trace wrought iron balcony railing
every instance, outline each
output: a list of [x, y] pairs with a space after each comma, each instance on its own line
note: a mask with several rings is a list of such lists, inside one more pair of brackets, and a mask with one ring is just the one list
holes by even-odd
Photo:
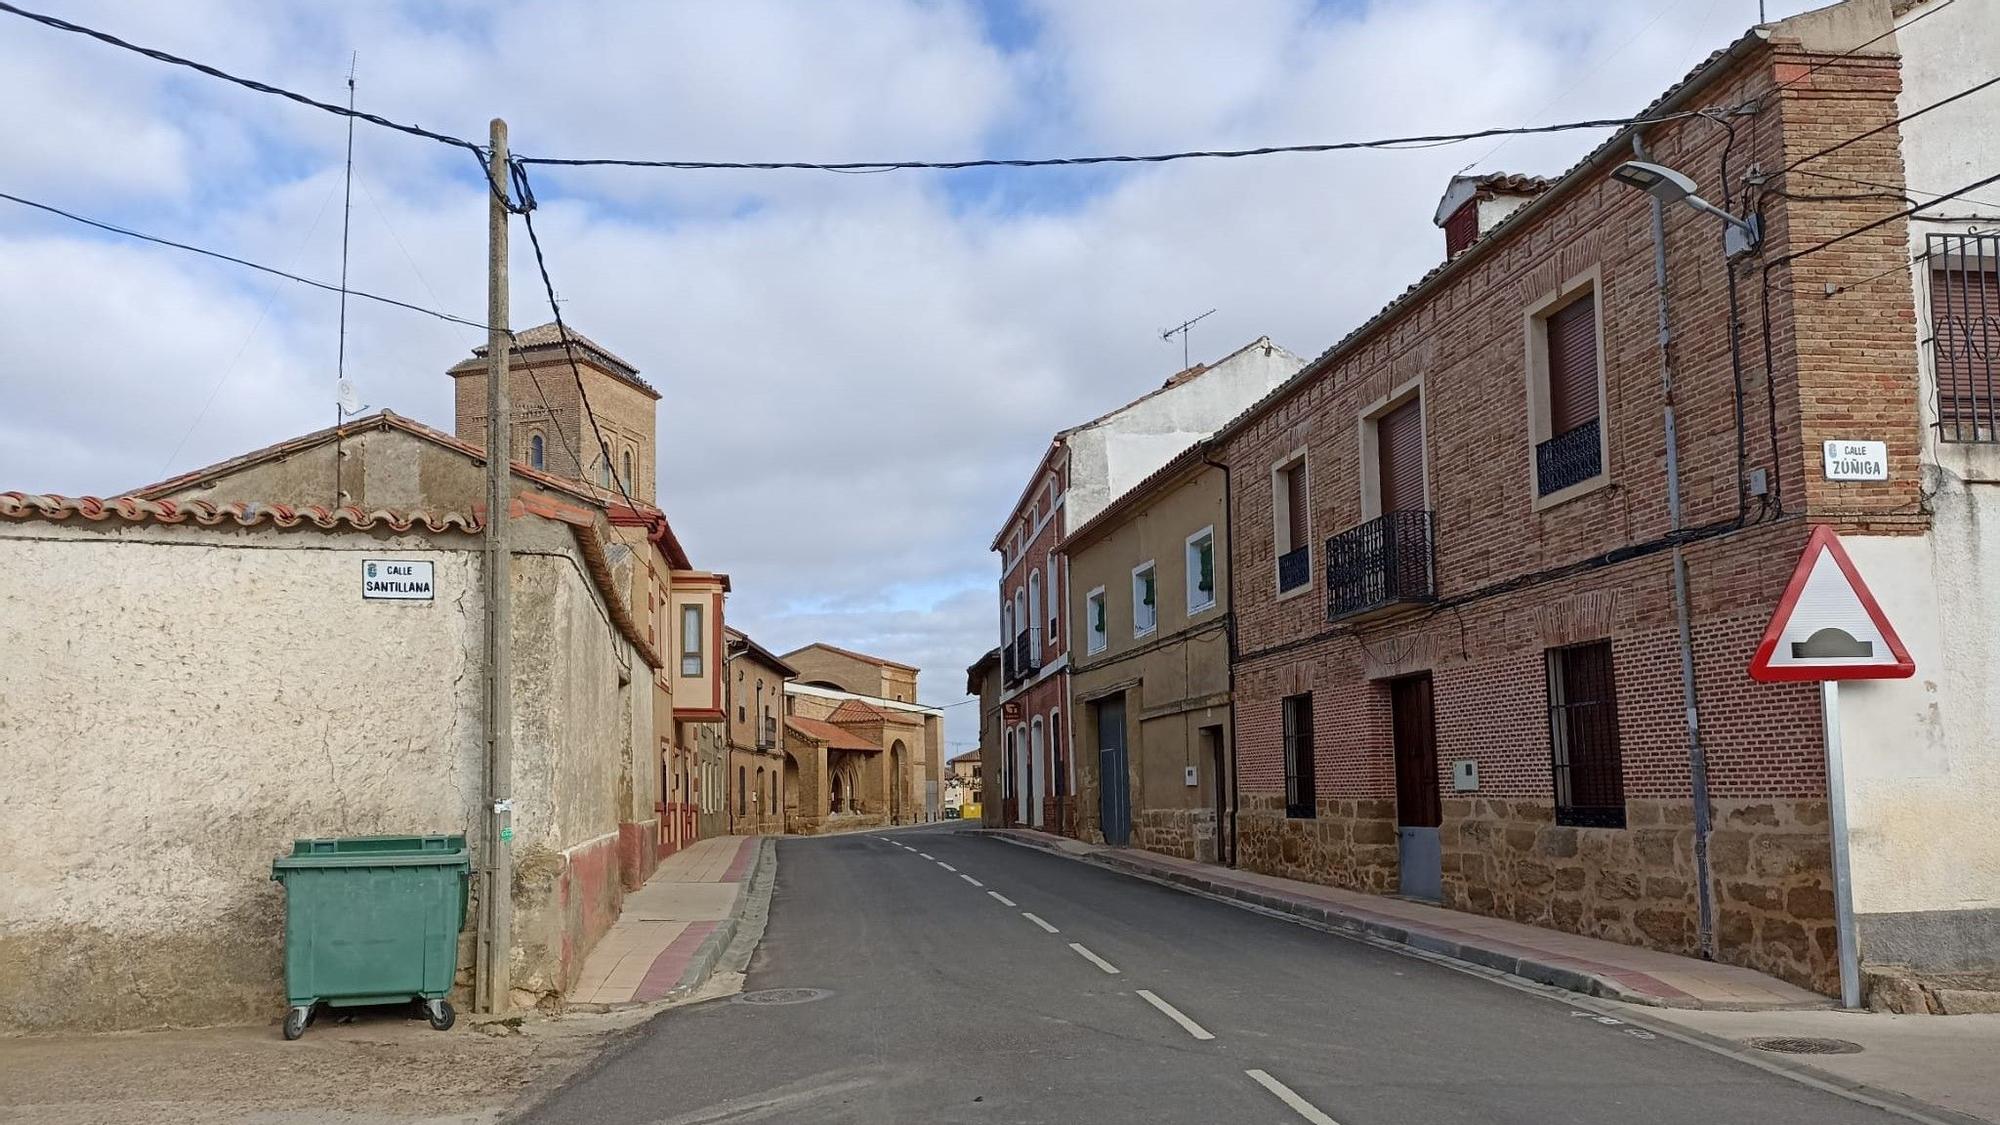
[[776, 747], [777, 743], [776, 717], [767, 715], [762, 718], [758, 745], [758, 749], [771, 749]]
[[1328, 592], [1328, 621], [1336, 621], [1394, 606], [1435, 601], [1433, 513], [1416, 509], [1387, 513], [1326, 540], [1326, 573]]
[[1536, 457], [1538, 496], [1547, 496], [1598, 475], [1602, 472], [1602, 445], [1600, 435], [1600, 421], [1594, 418], [1587, 422], [1536, 445]]
[[1309, 545], [1301, 545], [1278, 557], [1278, 588], [1280, 593], [1285, 593], [1305, 585], [1310, 580], [1310, 558]]

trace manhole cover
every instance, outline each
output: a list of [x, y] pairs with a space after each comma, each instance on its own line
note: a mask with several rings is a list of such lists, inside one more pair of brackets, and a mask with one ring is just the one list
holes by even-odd
[[762, 1005], [782, 1005], [804, 1003], [819, 1000], [831, 994], [828, 990], [812, 988], [778, 988], [753, 991], [741, 994], [736, 999], [738, 1003]]
[[1746, 1045], [1758, 1050], [1777, 1053], [1798, 1054], [1846, 1054], [1862, 1052], [1862, 1046], [1854, 1042], [1829, 1038], [1803, 1037], [1759, 1037], [1745, 1040]]

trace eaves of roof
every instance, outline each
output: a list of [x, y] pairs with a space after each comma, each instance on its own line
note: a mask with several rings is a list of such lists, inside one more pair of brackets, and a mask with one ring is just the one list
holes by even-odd
[[198, 526], [319, 530], [330, 531], [384, 529], [400, 533], [414, 530], [476, 534], [483, 528], [477, 516], [453, 512], [378, 510], [366, 511], [352, 506], [330, 509], [315, 505], [301, 507], [246, 501], [218, 504], [205, 500], [150, 500], [130, 495], [106, 498], [7, 491], [0, 493], [0, 519], [22, 522], [33, 520], [56, 522], [79, 521], [97, 523], [112, 521], [129, 524], [194, 524]]
[[[1209, 442], [1220, 444], [1330, 370], [1382, 328], [1417, 305], [1444, 284], [1484, 261], [1499, 245], [1545, 211], [1557, 205], [1632, 142], [1648, 126], [1636, 123], [1620, 129], [1554, 180], [1548, 189], [1510, 214], [1462, 253], [1437, 265], [1406, 290], [1212, 435]], [[1767, 43], [1771, 29], [1759, 25], [1707, 58], [1635, 116], [1644, 119], [1677, 111], [1736, 63]]]

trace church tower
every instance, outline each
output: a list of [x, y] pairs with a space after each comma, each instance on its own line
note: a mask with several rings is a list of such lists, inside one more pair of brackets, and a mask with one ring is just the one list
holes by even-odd
[[[509, 362], [513, 460], [554, 475], [585, 483], [601, 491], [607, 500], [620, 501], [619, 481], [634, 500], [651, 506], [656, 503], [656, 404], [660, 397], [631, 364], [571, 328], [567, 351], [555, 324], [549, 323], [517, 333]], [[483, 448], [487, 423], [486, 346], [479, 345], [472, 356], [448, 370], [455, 383], [455, 434], [460, 440]], [[578, 376], [597, 424], [595, 431], [583, 408]], [[610, 452], [608, 461], [599, 446], [598, 430]], [[568, 352], [573, 352], [577, 366], [573, 374]]]

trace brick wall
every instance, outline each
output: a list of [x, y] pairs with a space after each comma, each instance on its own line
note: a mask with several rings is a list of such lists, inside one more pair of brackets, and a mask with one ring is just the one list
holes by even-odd
[[[515, 421], [511, 437], [511, 455], [516, 462], [529, 463], [531, 438], [538, 433], [544, 438], [544, 468], [547, 472], [598, 486], [600, 457], [597, 435], [583, 409], [576, 375], [560, 352], [553, 357], [537, 352], [525, 359], [517, 352], [509, 366], [510, 405]], [[620, 472], [627, 452], [633, 457], [633, 478], [628, 487], [634, 500], [656, 503], [656, 401], [649, 395], [579, 357], [577, 368], [588, 393], [590, 410]], [[485, 443], [487, 381], [483, 368], [454, 375], [454, 433], [462, 440], [483, 447]], [[615, 488], [607, 491], [607, 499], [621, 498]]]
[[[1446, 904], [1682, 952], [1693, 948], [1695, 899], [1688, 757], [1669, 555], [1659, 548], [1668, 527], [1650, 208], [1644, 195], [1598, 176], [1483, 244], [1422, 298], [1364, 333], [1267, 411], [1225, 437], [1219, 457], [1231, 466], [1239, 662], [1236, 691], [1244, 866], [1379, 892], [1396, 888], [1395, 783], [1386, 679], [1427, 670], [1434, 680]], [[1729, 282], [1716, 221], [1679, 207], [1667, 211], [1676, 398], [1686, 526], [1742, 521], [1737, 530], [1687, 546], [1696, 675], [1716, 824], [1711, 839], [1719, 956], [1824, 990], [1833, 979], [1823, 778], [1816, 694], [1810, 685], [1752, 684], [1744, 669], [1814, 517], [1847, 529], [1922, 530], [1915, 459], [1916, 370], [1908, 286], [1887, 286], [1861, 300], [1829, 301], [1824, 286], [1903, 267], [1906, 234], [1900, 222], [1772, 271], [1770, 381], [1762, 348], [1764, 263], [1861, 225], [1891, 209], [1881, 201], [1765, 198], [1766, 246], [1736, 266], [1743, 358], [1740, 397], [1730, 361]], [[1416, 387], [1423, 398], [1439, 607], [1363, 624], [1328, 625], [1324, 541], [1368, 517], [1360, 419], [1378, 404]], [[1608, 483], [1553, 507], [1535, 503], [1526, 312], [1582, 277], [1593, 277], [1601, 312]], [[1894, 113], [1895, 65], [1867, 58], [1830, 65], [1776, 94], [1799, 56], [1785, 46], [1745, 61], [1702, 93], [1695, 107], [1726, 107], [1765, 94], [1762, 112], [1735, 120], [1728, 169], [1770, 168], [1883, 123]], [[1608, 637], [1612, 646], [1629, 828], [1562, 829], [1554, 824], [1544, 650]], [[1308, 449], [1313, 583], [1306, 595], [1276, 597], [1271, 467], [1299, 447]], [[1319, 818], [1284, 816], [1280, 698], [1313, 691]], [[1646, 138], [1653, 160], [1690, 173], [1722, 204], [1724, 127], [1699, 118], [1658, 126]], [[1890, 440], [1890, 484], [1832, 486], [1818, 479], [1819, 440], [1839, 436]], [[1894, 129], [1825, 159], [1823, 170], [1896, 184]], [[1783, 489], [1784, 512], [1738, 491], [1741, 469], [1765, 468]], [[1479, 790], [1454, 795], [1449, 770], [1461, 758], [1478, 762]]]

